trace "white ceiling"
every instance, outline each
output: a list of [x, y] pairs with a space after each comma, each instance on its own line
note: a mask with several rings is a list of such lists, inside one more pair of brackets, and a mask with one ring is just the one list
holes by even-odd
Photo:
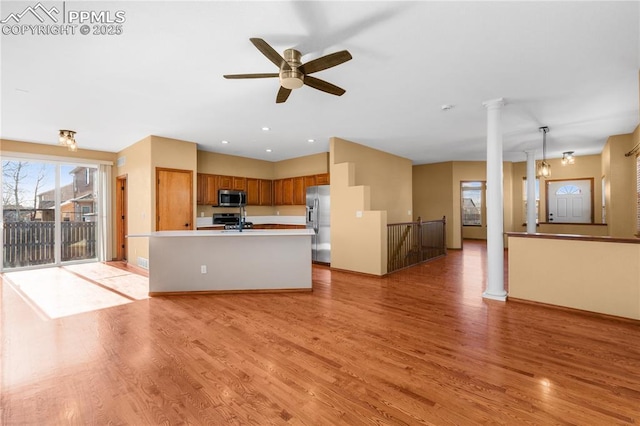
[[[117, 152], [150, 134], [196, 142], [199, 149], [274, 161], [327, 151], [329, 137], [336, 136], [408, 158], [417, 164], [454, 160], [485, 160], [486, 111], [481, 102], [501, 97], [507, 102], [503, 110], [504, 160], [525, 161], [524, 150], [537, 149], [539, 159], [542, 137], [537, 128], [548, 125], [548, 158], [560, 157], [563, 151], [574, 150], [577, 156], [600, 153], [608, 135], [632, 132], [639, 121], [638, 105], [639, 31], [639, 2], [362, 2], [224, 2], [44, 2], [68, 10], [125, 11], [122, 35], [3, 35], [1, 49], [1, 138], [32, 142], [57, 144], [57, 129], [76, 129], [79, 147]], [[313, 75], [347, 89], [341, 98], [305, 86], [294, 91], [285, 104], [275, 104], [278, 79], [225, 80], [223, 74], [277, 72], [277, 68], [250, 43], [249, 37], [262, 37], [279, 52], [292, 46], [302, 51], [304, 62], [338, 50], [349, 49], [353, 60]], [[0, 20], [38, 3], [1, 1]], [[24, 16], [19, 24], [38, 23], [31, 16]], [[443, 104], [455, 105], [449, 112], [441, 109]]]

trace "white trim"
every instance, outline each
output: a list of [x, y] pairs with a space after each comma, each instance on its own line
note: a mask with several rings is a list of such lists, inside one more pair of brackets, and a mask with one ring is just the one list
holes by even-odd
[[26, 153], [7, 151], [2, 151], [0, 154], [4, 160], [5, 157], [41, 160], [53, 163], [76, 164], [87, 165], [85, 164], [98, 165], [106, 165], [113, 166], [114, 162], [113, 161], [84, 158], [68, 157], [48, 155], [30, 153]]

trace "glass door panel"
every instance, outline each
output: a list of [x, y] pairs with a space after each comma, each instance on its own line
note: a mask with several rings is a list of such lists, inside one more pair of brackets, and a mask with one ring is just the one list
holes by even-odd
[[3, 268], [11, 268], [51, 264], [55, 263], [55, 198], [56, 166], [51, 164], [31, 161], [3, 160], [2, 165], [3, 247]]
[[97, 213], [97, 174], [98, 170], [96, 167], [72, 165], [61, 165], [60, 170], [60, 203], [61, 261], [65, 262], [97, 258]]
[[2, 207], [3, 211], [2, 230], [2, 268], [7, 269], [56, 264], [75, 261], [97, 259], [99, 243], [98, 222], [98, 168], [94, 166], [59, 164], [18, 159], [2, 160]]

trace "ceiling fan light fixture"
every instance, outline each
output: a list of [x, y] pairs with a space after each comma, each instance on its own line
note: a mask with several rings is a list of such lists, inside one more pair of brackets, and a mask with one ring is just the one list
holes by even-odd
[[303, 86], [304, 82], [304, 74], [296, 69], [289, 70], [280, 70], [280, 82], [281, 86], [285, 88], [290, 90], [297, 89]]

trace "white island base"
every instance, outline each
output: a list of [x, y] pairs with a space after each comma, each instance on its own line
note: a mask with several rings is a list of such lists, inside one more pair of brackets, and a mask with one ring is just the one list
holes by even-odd
[[294, 229], [290, 230], [245, 230], [241, 232], [235, 230], [219, 231], [161, 231], [148, 234], [131, 235], [128, 237], [149, 237], [149, 295], [153, 296], [195, 293], [264, 292], [291, 291], [312, 291], [312, 281], [311, 236], [314, 230], [306, 229]]

